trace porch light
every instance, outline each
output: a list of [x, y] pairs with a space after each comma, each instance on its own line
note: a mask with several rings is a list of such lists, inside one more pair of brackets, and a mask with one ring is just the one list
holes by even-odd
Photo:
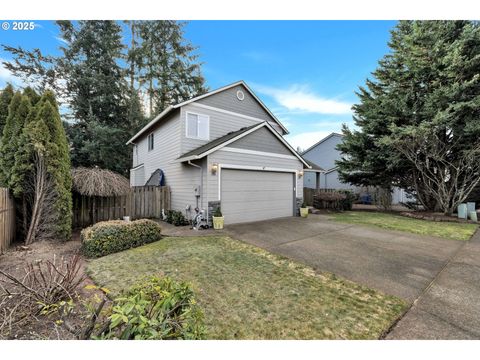
[[216, 175], [218, 169], [218, 165], [217, 163], [213, 163], [211, 166], [211, 173], [212, 175]]
[[299, 178], [303, 177], [304, 173], [303, 170], [299, 171], [298, 174]]

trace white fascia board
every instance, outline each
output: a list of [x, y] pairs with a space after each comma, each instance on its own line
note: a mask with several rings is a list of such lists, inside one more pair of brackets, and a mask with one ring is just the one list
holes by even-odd
[[297, 160], [297, 157], [290, 155], [268, 152], [238, 148], [229, 147], [225, 146], [217, 151], [224, 151], [238, 153], [246, 154], [263, 156], [280, 158]]
[[172, 106], [168, 106], [163, 112], [158, 115], [153, 119], [138, 132], [129, 140], [127, 141], [126, 145], [128, 145], [131, 143], [141, 135], [149, 129], [158, 121], [162, 118], [173, 109], [177, 107]]

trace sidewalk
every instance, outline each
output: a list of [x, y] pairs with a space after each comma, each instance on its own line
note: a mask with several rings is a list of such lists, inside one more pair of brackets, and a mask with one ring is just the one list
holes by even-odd
[[417, 300], [409, 311], [398, 323], [388, 335], [386, 339], [480, 339], [480, 230], [477, 230], [473, 237], [460, 248], [458, 252], [450, 261], [433, 282]]

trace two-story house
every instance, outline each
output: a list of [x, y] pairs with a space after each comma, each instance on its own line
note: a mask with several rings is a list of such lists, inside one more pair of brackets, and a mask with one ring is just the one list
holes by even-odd
[[303, 194], [303, 169], [310, 167], [283, 137], [289, 132], [243, 81], [240, 81], [167, 108], [127, 142], [133, 146], [133, 166], [130, 173], [131, 186], [144, 186], [153, 174], [158, 178], [159, 168], [164, 176], [165, 184], [171, 187], [171, 208], [193, 215], [195, 208], [204, 209], [210, 216], [214, 208], [220, 206], [227, 224], [262, 220], [295, 215]]

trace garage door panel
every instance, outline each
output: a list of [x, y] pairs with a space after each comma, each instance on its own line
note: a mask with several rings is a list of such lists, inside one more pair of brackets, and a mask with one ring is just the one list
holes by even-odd
[[293, 212], [293, 174], [275, 172], [222, 169], [221, 180], [221, 195], [222, 211], [225, 217], [225, 224], [256, 221], [280, 217], [292, 216]]

